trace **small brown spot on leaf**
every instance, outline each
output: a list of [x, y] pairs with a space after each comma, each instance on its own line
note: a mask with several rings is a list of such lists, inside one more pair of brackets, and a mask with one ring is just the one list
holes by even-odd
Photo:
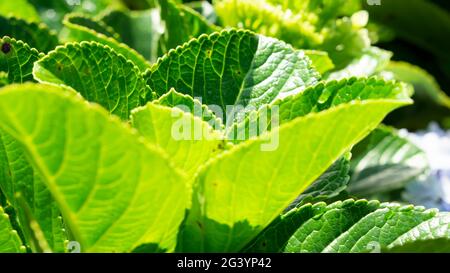
[[11, 44], [7, 43], [4, 43], [1, 48], [2, 52], [5, 54], [9, 53], [11, 50]]

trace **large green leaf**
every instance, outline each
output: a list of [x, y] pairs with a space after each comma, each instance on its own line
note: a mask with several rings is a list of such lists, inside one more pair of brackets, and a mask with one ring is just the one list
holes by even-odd
[[0, 189], [5, 195], [10, 204], [16, 209], [21, 228], [27, 241], [25, 243], [30, 244], [30, 247], [35, 250], [41, 246], [34, 245], [34, 231], [31, 227], [31, 222], [36, 222], [43, 234], [45, 242], [53, 252], [64, 252], [64, 242], [66, 238], [60, 218], [60, 213], [49, 191], [44, 184], [40, 175], [32, 167], [28, 162], [25, 151], [17, 141], [3, 131], [0, 131]]
[[[377, 201], [351, 200], [341, 201], [328, 205], [324, 203], [308, 204], [294, 209], [279, 217], [268, 227], [245, 249], [249, 252], [278, 252], [282, 251], [291, 253], [310, 252], [314, 253], [323, 252], [357, 252], [362, 253], [388, 251], [396, 252], [415, 251], [409, 247], [413, 245], [428, 246], [432, 245], [438, 249], [449, 249], [445, 242], [449, 240], [448, 225], [448, 214], [443, 213], [439, 214], [436, 210], [426, 210], [422, 207], [402, 206], [395, 204], [385, 203], [381, 204]], [[422, 250], [428, 251], [433, 248], [426, 248]]]
[[50, 83], [61, 84], [71, 87], [77, 91], [85, 98], [90, 101], [98, 103], [114, 114], [124, 119], [128, 119], [132, 109], [142, 105], [143, 99], [149, 92], [148, 88], [138, 68], [128, 61], [122, 56], [107, 46], [102, 45], [96, 42], [82, 42], [80, 43], [67, 44], [63, 47], [59, 47], [54, 51], [50, 52], [47, 56], [35, 63], [33, 74], [38, 81]]
[[216, 131], [199, 117], [194, 117], [190, 112], [184, 111], [178, 108], [170, 108], [152, 103], [148, 103], [146, 106], [133, 110], [132, 117], [133, 126], [151, 143], [158, 145], [168, 153], [175, 166], [182, 170], [190, 177], [194, 177], [200, 166], [217, 154], [223, 149], [223, 137], [221, 133]]
[[[0, 187], [7, 196], [10, 203], [18, 210], [17, 213], [24, 233], [28, 241], [25, 243], [32, 243], [31, 239], [33, 231], [29, 228], [30, 221], [36, 221], [40, 227], [49, 246], [54, 252], [64, 252], [64, 242], [65, 238], [60, 219], [60, 214], [49, 192], [39, 177], [27, 161], [24, 151], [16, 141], [4, 132], [0, 131], [0, 165], [2, 166], [0, 172]], [[31, 48], [27, 44], [5, 36], [0, 42], [3, 47], [7, 43], [9, 49], [9, 53], [0, 52], [1, 62], [0, 61], [1, 70], [8, 72], [8, 81], [11, 83], [20, 83], [33, 80], [32, 74], [33, 63], [44, 55]], [[19, 195], [22, 200], [17, 200]]]
[[394, 129], [386, 127], [380, 127], [375, 130], [352, 150], [354, 156], [352, 160], [351, 169], [351, 180], [348, 189], [350, 193], [360, 197], [369, 197], [374, 194], [383, 193], [403, 188], [406, 184], [426, 172], [429, 167], [426, 155], [422, 150], [405, 138], [399, 135]]
[[81, 243], [83, 252], [124, 252], [129, 251], [142, 244], [154, 244], [158, 249], [169, 251], [174, 249], [178, 227], [184, 216], [188, 196], [185, 178], [172, 168], [166, 156], [158, 149], [152, 147], [116, 118], [112, 117], [101, 107], [88, 103], [74, 93], [52, 85], [27, 84], [4, 87], [0, 93], [0, 127], [21, 143], [32, 163], [39, 171], [59, 206], [66, 222], [76, 240]]
[[[404, 96], [401, 94], [412, 93], [410, 87], [405, 84], [382, 80], [374, 77], [370, 78], [356, 78], [352, 78], [335, 81], [322, 82], [314, 86], [311, 86], [301, 93], [291, 97], [275, 101], [267, 107], [263, 107], [259, 112], [251, 112], [242, 122], [236, 123], [227, 129], [228, 139], [236, 143], [241, 142], [270, 130], [273, 125], [269, 122], [261, 122], [261, 119], [273, 120], [280, 124], [289, 123], [292, 119], [305, 116], [309, 114], [323, 111], [343, 103], [348, 103], [354, 100], [362, 100], [387, 97], [395, 99], [397, 95]], [[272, 113], [275, 109], [279, 116], [272, 117]], [[256, 123], [258, 126], [257, 130], [254, 129]]]
[[[198, 176], [196, 191], [193, 200], [193, 205], [184, 228], [181, 233], [180, 250], [218, 252], [239, 251], [270, 223], [300, 194], [349, 148], [363, 138], [380, 123], [387, 113], [399, 107], [410, 103], [409, 90], [403, 84], [385, 83], [373, 79], [368, 82], [362, 81], [350, 87], [341, 83], [332, 85], [328, 88], [311, 88], [296, 96], [292, 96], [284, 100], [280, 108], [286, 105], [286, 110], [280, 109], [281, 126], [257, 138], [247, 141], [220, 155], [206, 166]], [[324, 103], [324, 111], [300, 117], [306, 112], [319, 108]], [[318, 105], [311, 103], [309, 109], [302, 107], [312, 98], [316, 98]], [[366, 90], [365, 85], [370, 85]]]
[[[435, 230], [448, 227], [448, 222], [442, 221], [444, 217], [435, 210], [426, 210], [422, 207], [407, 206], [385, 203], [381, 204], [377, 201], [351, 200], [337, 202], [327, 206], [324, 202], [313, 205], [308, 204], [300, 208], [297, 208], [282, 216], [276, 221], [259, 236], [259, 240], [255, 241], [249, 250], [269, 252], [279, 251], [292, 252], [364, 252], [379, 252], [383, 249], [401, 244], [403, 238], [409, 238], [411, 242], [431, 242], [436, 234], [427, 229], [422, 229], [433, 222]], [[444, 232], [440, 232], [440, 237], [445, 239]], [[415, 237], [407, 236], [414, 233]]]
[[22, 244], [21, 240], [16, 231], [13, 229], [9, 220], [9, 216], [5, 213], [2, 207], [0, 207], [0, 253], [22, 253], [26, 251], [26, 248]]
[[17, 40], [21, 40], [26, 43], [31, 47], [36, 49], [41, 52], [47, 52], [55, 48], [58, 44], [58, 40], [56, 34], [48, 29], [45, 25], [32, 22], [28, 22], [24, 20], [13, 17], [6, 17], [0, 16], [0, 37], [8, 36], [13, 38]]
[[126, 58], [134, 63], [142, 72], [149, 68], [150, 64], [145, 60], [145, 58], [138, 53], [133, 49], [124, 44], [119, 42], [113, 38], [107, 36], [92, 29], [87, 27], [88, 24], [85, 22], [90, 19], [86, 17], [83, 18], [83, 25], [79, 24], [80, 22], [78, 14], [68, 14], [64, 19], [63, 23], [65, 29], [61, 30], [60, 37], [64, 42], [71, 42], [94, 41], [108, 46], [115, 50], [117, 53], [121, 54]]
[[26, 20], [36, 22], [40, 22], [40, 18], [36, 10], [27, 0], [23, 0], [7, 1], [6, 0], [0, 2], [0, 15], [8, 17], [12, 17], [13, 16], [18, 18], [22, 18]]
[[385, 248], [384, 251], [391, 252], [399, 252], [428, 253], [433, 252], [437, 253], [450, 252], [450, 213], [441, 213], [440, 215], [420, 224], [407, 232], [403, 234]]
[[152, 90], [160, 96], [173, 88], [182, 93], [201, 98], [203, 103], [217, 105], [224, 111], [228, 111], [230, 106], [238, 106], [257, 109], [277, 98], [300, 92], [306, 87], [317, 82], [319, 75], [311, 66], [311, 62], [302, 51], [296, 51], [283, 42], [242, 30], [226, 30], [209, 36], [203, 35], [176, 49], [171, 51], [149, 70], [145, 75], [146, 79]]
[[30, 46], [22, 41], [18, 41], [12, 38], [6, 37], [0, 38], [0, 45], [1, 49], [0, 54], [0, 71], [6, 72], [8, 76], [8, 83], [20, 83], [33, 80], [32, 71], [34, 62], [43, 57], [43, 54], [38, 52], [36, 49], [28, 47]]

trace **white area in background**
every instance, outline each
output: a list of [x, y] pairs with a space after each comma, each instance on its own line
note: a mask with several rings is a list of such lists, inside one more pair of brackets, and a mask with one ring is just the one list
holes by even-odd
[[426, 153], [430, 166], [431, 172], [416, 181], [413, 182], [408, 185], [402, 197], [407, 201], [417, 205], [422, 205], [429, 208], [438, 208], [444, 211], [450, 211], [450, 131], [443, 131], [437, 124], [432, 123], [426, 131], [415, 133], [411, 133], [405, 130], [400, 130], [400, 134], [407, 138], [420, 148]]

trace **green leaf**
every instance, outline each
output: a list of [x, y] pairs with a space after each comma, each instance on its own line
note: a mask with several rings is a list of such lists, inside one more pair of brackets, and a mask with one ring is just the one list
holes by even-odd
[[194, 177], [200, 166], [220, 152], [223, 148], [223, 135], [216, 131], [200, 118], [194, 116], [189, 112], [184, 111], [178, 108], [171, 108], [151, 103], [148, 103], [146, 106], [133, 110], [132, 117], [132, 124], [149, 142], [157, 145], [164, 149], [170, 157], [174, 165], [185, 172], [190, 177]]
[[0, 188], [9, 202], [16, 210], [22, 230], [28, 243], [34, 249], [39, 246], [32, 245], [34, 242], [31, 222], [34, 220], [42, 231], [47, 245], [55, 252], [64, 252], [64, 242], [66, 238], [60, 218], [60, 213], [49, 191], [43, 183], [40, 175], [32, 167], [28, 162], [26, 153], [18, 142], [10, 136], [4, 132], [0, 130]]
[[359, 59], [371, 49], [370, 44], [370, 39], [368, 35], [368, 31], [362, 26], [355, 23], [355, 21], [350, 18], [344, 17], [344, 18], [336, 20], [329, 28], [328, 32], [329, 34], [325, 36], [322, 43], [315, 48], [327, 52], [335, 65], [337, 70], [343, 69], [354, 62], [355, 59]]
[[[322, 202], [313, 205], [307, 204], [291, 210], [286, 213], [279, 216], [253, 241], [246, 247], [245, 252], [277, 253], [286, 251], [291, 252], [319, 252], [324, 246], [327, 243], [365, 216], [375, 211], [380, 205], [378, 201], [367, 202], [366, 200], [347, 200], [341, 201], [328, 205]], [[313, 245], [317, 242], [317, 246]]]
[[28, 81], [33, 81], [32, 68], [33, 70], [33, 63], [43, 57], [43, 54], [38, 52], [36, 49], [28, 47], [30, 46], [22, 41], [18, 41], [12, 38], [6, 37], [0, 38], [0, 46], [2, 49], [0, 52], [0, 71], [7, 72], [8, 83], [20, 83]]
[[52, 194], [57, 201], [65, 221], [77, 241], [81, 243], [83, 252], [127, 252], [142, 244], [156, 244], [160, 248], [170, 252], [174, 249], [178, 227], [183, 219], [187, 203], [187, 189], [185, 179], [171, 165], [165, 155], [145, 142], [130, 130], [127, 125], [112, 117], [100, 107], [86, 102], [72, 92], [68, 92], [59, 87], [51, 85], [28, 84], [5, 87], [0, 93], [0, 127], [19, 141], [27, 152], [31, 162], [39, 171]]
[[[64, 25], [64, 30], [61, 30], [60, 37], [64, 42], [71, 42], [94, 41], [108, 46], [113, 49], [118, 53], [123, 55], [127, 59], [133, 62], [142, 72], [149, 68], [150, 64], [145, 60], [145, 58], [138, 53], [133, 49], [122, 43], [120, 43], [116, 40], [101, 33], [99, 33], [92, 29], [86, 27], [86, 21], [83, 26], [78, 24], [78, 18], [76, 14], [69, 14], [65, 16], [63, 23]], [[88, 18], [83, 19], [88, 21]]]
[[82, 14], [74, 13], [73, 12], [70, 16], [70, 22], [73, 24], [88, 28], [96, 32], [112, 38], [118, 41], [122, 40], [121, 39], [120, 34], [116, 33], [114, 29], [107, 25], [102, 21], [86, 16]]
[[162, 43], [161, 41], [162, 52], [165, 53], [174, 48], [186, 42], [203, 34], [209, 34], [219, 29], [208, 22], [208, 21], [195, 11], [187, 6], [181, 4], [177, 4], [171, 0], [159, 0], [161, 11], [161, 18], [165, 29], [162, 36]]
[[[441, 88], [437, 82], [435, 78], [426, 71], [417, 66], [408, 63], [402, 62], [395, 62], [391, 61], [383, 73], [383, 74], [389, 78], [393, 78], [397, 80], [409, 83], [413, 85], [415, 90], [415, 95], [418, 100], [429, 100], [437, 104], [450, 108], [450, 98]], [[385, 74], [386, 73], [393, 73], [390, 76]]]
[[12, 227], [9, 220], [9, 216], [5, 213], [2, 207], [0, 207], [0, 253], [22, 253], [26, 251], [26, 249], [23, 245], [16, 231]]
[[114, 114], [125, 120], [129, 118], [132, 109], [142, 105], [145, 101], [142, 100], [149, 92], [148, 88], [138, 68], [132, 63], [116, 52], [107, 46], [102, 45], [96, 42], [67, 43], [64, 47], [59, 47], [54, 51], [50, 52], [47, 56], [35, 63], [33, 74], [37, 81], [58, 84], [62, 84], [71, 87], [77, 91], [87, 100], [98, 103]]
[[1, 1], [0, 4], [0, 15], [7, 17], [14, 17], [21, 18], [31, 22], [40, 22], [41, 20], [35, 8], [26, 0], [18, 0], [14, 1]]
[[9, 84], [8, 73], [3, 71], [0, 71], [0, 87], [1, 87], [5, 86]]
[[319, 75], [311, 66], [310, 61], [302, 51], [295, 51], [288, 45], [280, 41], [241, 30], [228, 30], [208, 36], [204, 35], [170, 52], [162, 58], [144, 76], [153, 91], [160, 96], [174, 87], [178, 92], [195, 97], [201, 97], [204, 104], [220, 106], [223, 111], [231, 106], [239, 106], [256, 109], [278, 98], [301, 92], [304, 88], [317, 82]]
[[387, 127], [379, 127], [360, 143], [352, 149], [353, 157], [351, 164], [351, 179], [348, 190], [350, 193], [360, 197], [368, 197], [374, 194], [387, 192], [403, 188], [406, 184], [424, 173], [429, 169], [428, 162], [426, 155], [423, 151], [404, 137], [400, 136], [394, 129]]
[[328, 71], [333, 69], [334, 65], [327, 52], [314, 50], [306, 50], [304, 51], [306, 55], [307, 56], [308, 56], [312, 62], [313, 67], [321, 74], [323, 74]]
[[[362, 81], [350, 88], [343, 83], [330, 85], [337, 89], [333, 93], [333, 88], [311, 88], [298, 95], [286, 98], [280, 107], [280, 127], [259, 137], [245, 142], [220, 155], [203, 168], [197, 178], [197, 186], [193, 200], [193, 205], [180, 238], [179, 247], [182, 251], [232, 252], [240, 250], [268, 225], [297, 197], [334, 162], [353, 145], [362, 139], [381, 122], [387, 113], [399, 107], [410, 103], [409, 92], [405, 85], [392, 83], [388, 84], [372, 79], [367, 82]], [[324, 105], [332, 105], [329, 109], [302, 117], [302, 113], [311, 109], [303, 109], [302, 99], [308, 101], [312, 98], [320, 98]], [[286, 105], [286, 110], [281, 109]]]
[[[429, 245], [438, 242], [440, 247], [445, 248], [445, 245], [439, 243], [449, 239], [448, 228], [448, 214], [439, 213], [435, 210], [426, 210], [422, 207], [402, 206], [395, 204], [385, 203], [381, 204], [377, 201], [355, 200], [351, 199], [327, 205], [325, 203], [309, 204], [294, 209], [279, 217], [268, 227], [246, 248], [246, 252], [278, 252], [282, 251], [291, 253], [310, 252], [314, 253], [323, 252], [354, 252], [361, 253], [387, 251], [404, 251], [409, 244]], [[400, 246], [404, 246], [403, 250]]]
[[123, 42], [141, 54], [148, 60], [155, 62], [159, 56], [159, 43], [162, 30], [159, 13], [158, 9], [149, 9], [151, 10], [136, 11], [112, 10], [98, 18], [114, 29], [120, 36]]
[[[436, 210], [426, 210], [422, 207], [404, 206], [386, 203], [380, 205], [377, 201], [368, 202], [364, 200], [355, 201], [351, 200], [343, 201], [328, 206], [319, 213], [315, 215], [308, 220], [303, 222], [287, 242], [284, 252], [377, 252], [392, 243], [403, 234], [413, 229], [423, 222], [427, 221], [438, 215]], [[300, 216], [290, 216], [293, 217], [302, 217]]]
[[[371, 78], [352, 78], [336, 81], [322, 82], [314, 86], [308, 88], [300, 94], [275, 101], [267, 107], [263, 108], [258, 112], [251, 113], [241, 122], [235, 124], [227, 129], [228, 139], [238, 143], [271, 130], [272, 123], [262, 122], [262, 124], [267, 124], [267, 126], [261, 126], [261, 119], [274, 120], [281, 124], [288, 123], [294, 118], [307, 116], [309, 114], [323, 111], [343, 103], [349, 103], [353, 100], [364, 100], [374, 98], [376, 99], [385, 97], [394, 98], [399, 95], [403, 96], [407, 94], [411, 95], [412, 91], [408, 85], [390, 82], [373, 77]], [[280, 116], [271, 117], [274, 107]], [[259, 125], [255, 135], [254, 128], [252, 128], [255, 124]], [[242, 136], [245, 132], [245, 137]]]
[[233, 27], [245, 28], [270, 37], [275, 37], [288, 43], [299, 49], [312, 49], [326, 51], [330, 56], [337, 69], [341, 69], [348, 65], [353, 59], [361, 56], [364, 50], [370, 46], [370, 42], [367, 30], [364, 29], [365, 22], [359, 22], [346, 17], [339, 18], [343, 15], [350, 15], [358, 10], [359, 1], [302, 1], [302, 3], [295, 1], [261, 0], [222, 0], [214, 2], [215, 9], [223, 25]]
[[240, 27], [251, 30], [270, 37], [276, 37], [293, 45], [299, 48], [310, 48], [314, 45], [319, 44], [324, 37], [315, 31], [314, 22], [310, 22], [304, 18], [309, 16], [293, 16], [292, 11], [288, 12], [280, 6], [271, 4], [264, 0], [259, 0], [255, 1], [251, 0], [222, 0], [220, 1], [214, 1], [214, 7], [221, 23], [225, 26], [236, 27]]
[[450, 213], [442, 213], [435, 217], [425, 222], [424, 222], [400, 236], [385, 249], [386, 252], [431, 253], [450, 253]]
[[200, 101], [191, 97], [187, 95], [176, 92], [175, 89], [171, 89], [171, 90], [156, 100], [152, 101], [152, 103], [174, 108], [172, 107], [176, 107], [195, 116], [200, 118], [207, 123], [214, 129], [219, 131], [223, 130], [222, 117], [220, 119], [216, 117], [215, 113]]
[[342, 69], [331, 73], [327, 76], [327, 79], [341, 79], [354, 76], [359, 77], [372, 76], [386, 68], [392, 56], [391, 52], [375, 47], [368, 47], [362, 54], [362, 55], [353, 60], [349, 65]]
[[17, 40], [20, 40], [28, 44], [30, 47], [35, 48], [40, 52], [47, 52], [55, 48], [58, 44], [58, 40], [56, 34], [48, 29], [44, 24], [40, 24], [33, 22], [28, 22], [24, 20], [13, 17], [6, 17], [0, 16], [0, 37], [7, 36], [11, 37]]
[[[59, 220], [60, 214], [53, 199], [38, 175], [28, 163], [24, 151], [16, 141], [4, 132], [0, 132], [0, 164], [2, 167], [0, 171], [0, 187], [7, 196], [10, 203], [18, 210], [17, 213], [27, 240], [25, 243], [32, 243], [33, 232], [30, 228], [30, 221], [36, 221], [42, 231], [43, 231], [46, 242], [54, 252], [64, 252], [64, 242], [66, 238], [63, 229], [61, 221]], [[8, 83], [20, 83], [33, 80], [32, 71], [33, 63], [44, 55], [24, 43], [8, 37], [5, 37], [0, 40], [0, 44], [3, 48], [5, 44], [9, 45], [9, 53], [0, 52], [0, 69], [4, 71], [8, 72]], [[23, 200], [17, 201], [18, 195]]]
[[350, 159], [344, 156], [338, 160], [334, 163], [300, 195], [288, 208], [288, 210], [305, 203], [314, 203], [327, 200], [337, 196], [343, 191], [347, 188], [347, 185], [350, 179], [349, 173], [350, 167]]

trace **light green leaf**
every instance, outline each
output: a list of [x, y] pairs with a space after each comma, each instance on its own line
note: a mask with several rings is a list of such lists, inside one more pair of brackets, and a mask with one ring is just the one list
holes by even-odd
[[66, 85], [76, 90], [87, 100], [98, 103], [114, 114], [125, 120], [129, 118], [131, 110], [146, 103], [143, 98], [150, 92], [138, 68], [132, 63], [116, 52], [107, 46], [94, 42], [69, 43], [63, 47], [59, 47], [54, 51], [50, 52], [47, 56], [35, 63], [33, 74], [38, 81], [43, 82]]
[[[197, 186], [193, 200], [193, 205], [182, 233], [179, 245], [180, 250], [196, 252], [200, 251], [215, 252], [239, 251], [270, 223], [335, 161], [353, 145], [362, 139], [381, 122], [387, 113], [399, 107], [410, 103], [409, 90], [403, 84], [385, 83], [372, 79], [367, 83], [369, 87], [365, 89], [366, 81], [358, 82], [352, 87], [348, 87], [345, 82], [338, 84], [332, 84], [330, 88], [311, 88], [296, 96], [286, 98], [279, 108], [286, 106], [286, 110], [280, 109], [281, 126], [259, 137], [245, 142], [220, 155], [208, 164], [197, 177]], [[307, 102], [311, 97], [323, 102], [327, 110], [301, 117], [303, 112], [312, 110], [303, 108], [302, 98]]]
[[35, 251], [37, 246], [33, 245], [33, 241], [34, 232], [31, 228], [30, 224], [33, 220], [37, 223], [45, 238], [47, 245], [55, 252], [64, 252], [64, 242], [66, 238], [60, 218], [60, 213], [50, 193], [43, 182], [41, 177], [32, 167], [28, 162], [25, 151], [17, 141], [3, 131], [0, 131], [0, 189], [5, 195], [10, 204], [15, 208], [21, 225], [20, 226], [28, 243]]
[[223, 130], [222, 117], [218, 118], [213, 111], [203, 104], [198, 100], [187, 95], [176, 92], [175, 89], [171, 89], [169, 92], [163, 95], [152, 103], [161, 105], [169, 107], [176, 107], [195, 116], [200, 118], [207, 123], [214, 129], [219, 131]]
[[[65, 42], [71, 42], [94, 41], [108, 46], [115, 50], [118, 53], [123, 55], [127, 59], [133, 62], [142, 72], [149, 68], [150, 64], [145, 60], [145, 58], [138, 53], [133, 49], [122, 43], [120, 43], [116, 40], [101, 33], [96, 32], [96, 31], [85, 26], [87, 24], [81, 25], [78, 24], [77, 15], [75, 14], [68, 14], [64, 19], [63, 23], [65, 27], [61, 31], [60, 36], [61, 40]], [[86, 17], [84, 20], [88, 20]]]
[[32, 163], [39, 171], [59, 206], [65, 220], [76, 240], [81, 243], [82, 251], [93, 252], [127, 252], [142, 244], [153, 244], [164, 251], [173, 251], [179, 226], [184, 216], [188, 196], [185, 178], [172, 168], [166, 156], [145, 142], [130, 130], [127, 125], [112, 117], [100, 107], [86, 102], [72, 92], [68, 92], [59, 87], [51, 85], [26, 84], [4, 87], [0, 93], [0, 127], [21, 143]]
[[149, 70], [144, 76], [152, 90], [160, 96], [174, 87], [178, 92], [195, 97], [201, 97], [203, 103], [217, 105], [225, 112], [229, 106], [238, 106], [247, 107], [245, 111], [252, 108], [256, 109], [278, 98], [301, 92], [304, 88], [317, 82], [319, 75], [311, 66], [311, 62], [302, 51], [295, 51], [288, 45], [275, 39], [258, 35], [242, 30], [226, 30], [209, 36], [203, 35], [176, 49], [171, 51]]
[[11, 37], [17, 40], [20, 40], [26, 43], [31, 47], [36, 49], [41, 52], [47, 52], [55, 48], [58, 44], [58, 40], [56, 34], [48, 29], [44, 24], [40, 24], [33, 22], [28, 22], [24, 20], [13, 17], [6, 17], [0, 16], [0, 37], [7, 36]]
[[[28, 163], [24, 152], [18, 143], [8, 135], [1, 131], [0, 136], [0, 164], [2, 167], [0, 171], [0, 187], [7, 196], [10, 203], [18, 210], [17, 213], [23, 230], [29, 242], [31, 241], [32, 232], [29, 228], [29, 212], [40, 227], [50, 248], [55, 252], [64, 252], [64, 242], [65, 238], [61, 223], [58, 219], [60, 214], [49, 192], [39, 177]], [[6, 70], [10, 83], [20, 83], [33, 80], [32, 73], [33, 63], [44, 55], [34, 49], [30, 48], [26, 43], [7, 37], [0, 40], [0, 45], [8, 44], [11, 50], [6, 54], [0, 52], [1, 61], [0, 64], [1, 70]], [[20, 195], [23, 201], [19, 202], [16, 197]]]
[[32, 68], [33, 70], [33, 63], [42, 57], [43, 57], [43, 54], [38, 52], [36, 49], [28, 47], [30, 46], [22, 41], [18, 41], [12, 38], [6, 37], [0, 38], [0, 46], [2, 49], [0, 52], [0, 71], [6, 72], [8, 77], [8, 83], [21, 83], [27, 81], [33, 81]]
[[16, 231], [12, 227], [9, 220], [9, 216], [5, 213], [2, 207], [0, 207], [0, 253], [22, 253], [26, 251], [26, 249], [23, 245]]
[[40, 22], [41, 20], [35, 8], [26, 0], [22, 0], [8, 1], [5, 0], [0, 2], [0, 15], [7, 17], [15, 17], [24, 19], [31, 22]]
[[171, 108], [151, 103], [148, 103], [146, 106], [133, 110], [132, 117], [132, 124], [149, 142], [157, 145], [164, 149], [169, 155], [174, 165], [185, 172], [190, 177], [194, 177], [198, 170], [202, 165], [221, 151], [224, 147], [222, 134], [216, 131], [200, 118], [194, 116], [189, 112], [184, 111], [178, 108]]
[[314, 50], [306, 50], [304, 51], [306, 55], [307, 56], [308, 56], [312, 62], [313, 67], [321, 74], [323, 74], [328, 71], [333, 69], [334, 65], [327, 52]]
[[[435, 78], [426, 71], [417, 66], [408, 63], [402, 62], [395, 62], [391, 61], [388, 65], [383, 73], [384, 76], [409, 83], [413, 85], [415, 90], [415, 96], [420, 100], [430, 100], [437, 104], [450, 108], [450, 98], [441, 88], [437, 82]], [[384, 73], [392, 73], [391, 75], [387, 75]]]
[[360, 197], [368, 197], [374, 194], [387, 192], [403, 188], [406, 184], [424, 173], [429, 169], [428, 162], [426, 155], [422, 150], [405, 138], [399, 135], [394, 129], [387, 127], [379, 127], [360, 143], [352, 149], [353, 157], [351, 167], [351, 179], [348, 189], [350, 193]]
[[163, 31], [163, 26], [161, 25], [159, 11], [156, 9], [149, 9], [151, 10], [137, 11], [112, 10], [98, 18], [114, 29], [120, 36], [123, 42], [141, 54], [148, 60], [155, 62], [159, 56], [159, 51], [158, 53], [160, 37]]
[[400, 236], [385, 249], [386, 252], [431, 253], [450, 253], [450, 214], [444, 212], [435, 217], [425, 222], [424, 222]]

